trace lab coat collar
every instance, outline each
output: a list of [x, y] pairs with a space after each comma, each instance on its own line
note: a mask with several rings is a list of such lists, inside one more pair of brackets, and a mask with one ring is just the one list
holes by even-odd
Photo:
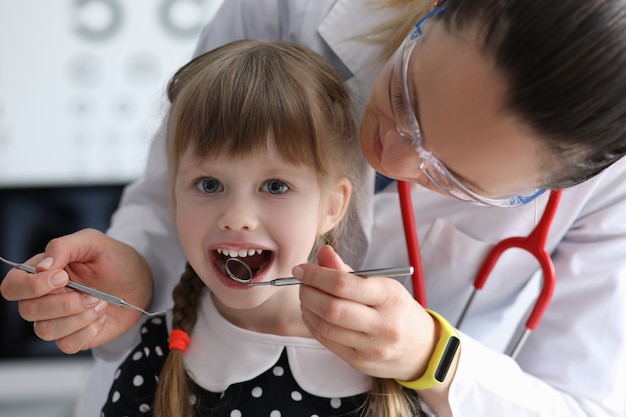
[[[361, 0], [337, 0], [328, 12], [318, 27], [318, 34], [353, 76], [346, 80], [346, 84], [351, 93], [356, 113], [361, 118], [376, 78], [384, 63], [378, 60], [381, 51], [381, 47], [366, 44], [358, 38], [380, 22], [388, 15], [387, 11], [375, 9], [373, 5], [368, 6], [368, 2]], [[359, 170], [362, 181], [372, 187], [361, 190], [362, 195], [359, 201], [355, 200], [356, 220], [360, 229], [354, 228], [355, 234], [348, 241], [349, 247], [341, 251], [343, 260], [355, 268], [359, 268], [363, 260], [362, 255], [366, 253], [371, 237], [371, 233], [374, 221], [372, 208], [374, 172], [363, 157]], [[359, 236], [357, 230], [362, 231], [363, 235]]]
[[302, 389], [314, 395], [327, 398], [348, 397], [364, 393], [371, 389], [371, 378], [354, 369], [314, 339], [301, 337], [289, 337], [255, 332], [240, 328], [227, 321], [216, 309], [209, 291], [205, 291], [198, 313], [198, 319], [191, 336], [191, 341], [184, 355], [184, 364], [188, 374], [198, 385], [211, 392], [224, 392], [230, 385], [250, 380], [274, 366], [283, 350], [287, 351], [289, 365], [295, 379]]
[[372, 47], [372, 45], [365, 45], [358, 37], [364, 34], [384, 20], [386, 16], [391, 16], [390, 12], [380, 9], [376, 9], [373, 5], [361, 0], [338, 0], [332, 8], [318, 29], [318, 33], [358, 80], [371, 86], [371, 80], [378, 74], [380, 67], [378, 57], [382, 47]]

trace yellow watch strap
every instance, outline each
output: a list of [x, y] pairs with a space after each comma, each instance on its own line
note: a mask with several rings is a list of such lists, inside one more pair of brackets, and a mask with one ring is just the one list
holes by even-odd
[[430, 388], [440, 384], [445, 380], [451, 364], [460, 345], [460, 339], [457, 331], [447, 320], [437, 313], [429, 309], [425, 310], [440, 323], [441, 333], [425, 372], [421, 377], [413, 381], [407, 381], [395, 380], [399, 384], [413, 390], [421, 390]]

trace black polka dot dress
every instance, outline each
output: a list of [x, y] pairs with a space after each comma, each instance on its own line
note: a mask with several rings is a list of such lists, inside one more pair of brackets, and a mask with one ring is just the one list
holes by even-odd
[[[266, 417], [305, 416], [315, 417], [330, 416], [350, 416], [365, 401], [365, 394], [349, 398], [323, 398], [308, 394], [299, 387], [291, 374], [286, 353], [284, 351], [276, 364], [255, 379], [230, 386], [226, 391], [219, 393], [210, 393], [194, 383], [195, 401], [199, 416], [205, 415], [231, 417], [262, 416]], [[164, 318], [152, 318], [142, 328], [142, 341], [130, 355], [116, 372], [114, 383], [110, 391], [107, 402], [102, 411], [102, 417], [123, 416], [152, 416], [151, 410], [159, 374], [168, 352], [168, 334]], [[201, 413], [202, 409], [211, 410], [206, 414]]]
[[[313, 340], [260, 334], [237, 328], [223, 319], [209, 300], [204, 306], [206, 314], [200, 315], [184, 357], [185, 367], [192, 380], [193, 394], [191, 399], [197, 416], [250, 417], [281, 417], [292, 416], [305, 417], [358, 416], [367, 397], [371, 379], [357, 372], [327, 350], [318, 348]], [[169, 350], [168, 346], [169, 336], [166, 315], [148, 319], [142, 328], [141, 341], [118, 368], [105, 404], [100, 417], [152, 416], [152, 408], [159, 376]]]

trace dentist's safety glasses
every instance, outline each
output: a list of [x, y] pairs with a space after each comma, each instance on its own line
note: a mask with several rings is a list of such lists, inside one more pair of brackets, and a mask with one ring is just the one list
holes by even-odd
[[416, 44], [423, 32], [424, 26], [430, 18], [443, 12], [447, 6], [443, 5], [433, 10], [417, 23], [413, 30], [396, 51], [390, 71], [389, 82], [389, 98], [398, 134], [411, 141], [420, 158], [419, 168], [429, 179], [435, 185], [446, 194], [456, 199], [484, 206], [503, 207], [514, 207], [528, 203], [543, 194], [546, 189], [539, 187], [509, 195], [492, 198], [482, 196], [471, 190], [461, 182], [430, 152], [422, 147], [422, 133], [411, 99], [408, 72], [409, 64]]

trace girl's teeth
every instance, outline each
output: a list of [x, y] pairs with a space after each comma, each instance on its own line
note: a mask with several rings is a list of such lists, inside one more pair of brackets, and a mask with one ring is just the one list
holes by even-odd
[[218, 248], [217, 251], [219, 253], [229, 257], [241, 257], [252, 256], [255, 254], [261, 254], [263, 250], [259, 249], [247, 249], [236, 251], [238, 250], [233, 250]]

